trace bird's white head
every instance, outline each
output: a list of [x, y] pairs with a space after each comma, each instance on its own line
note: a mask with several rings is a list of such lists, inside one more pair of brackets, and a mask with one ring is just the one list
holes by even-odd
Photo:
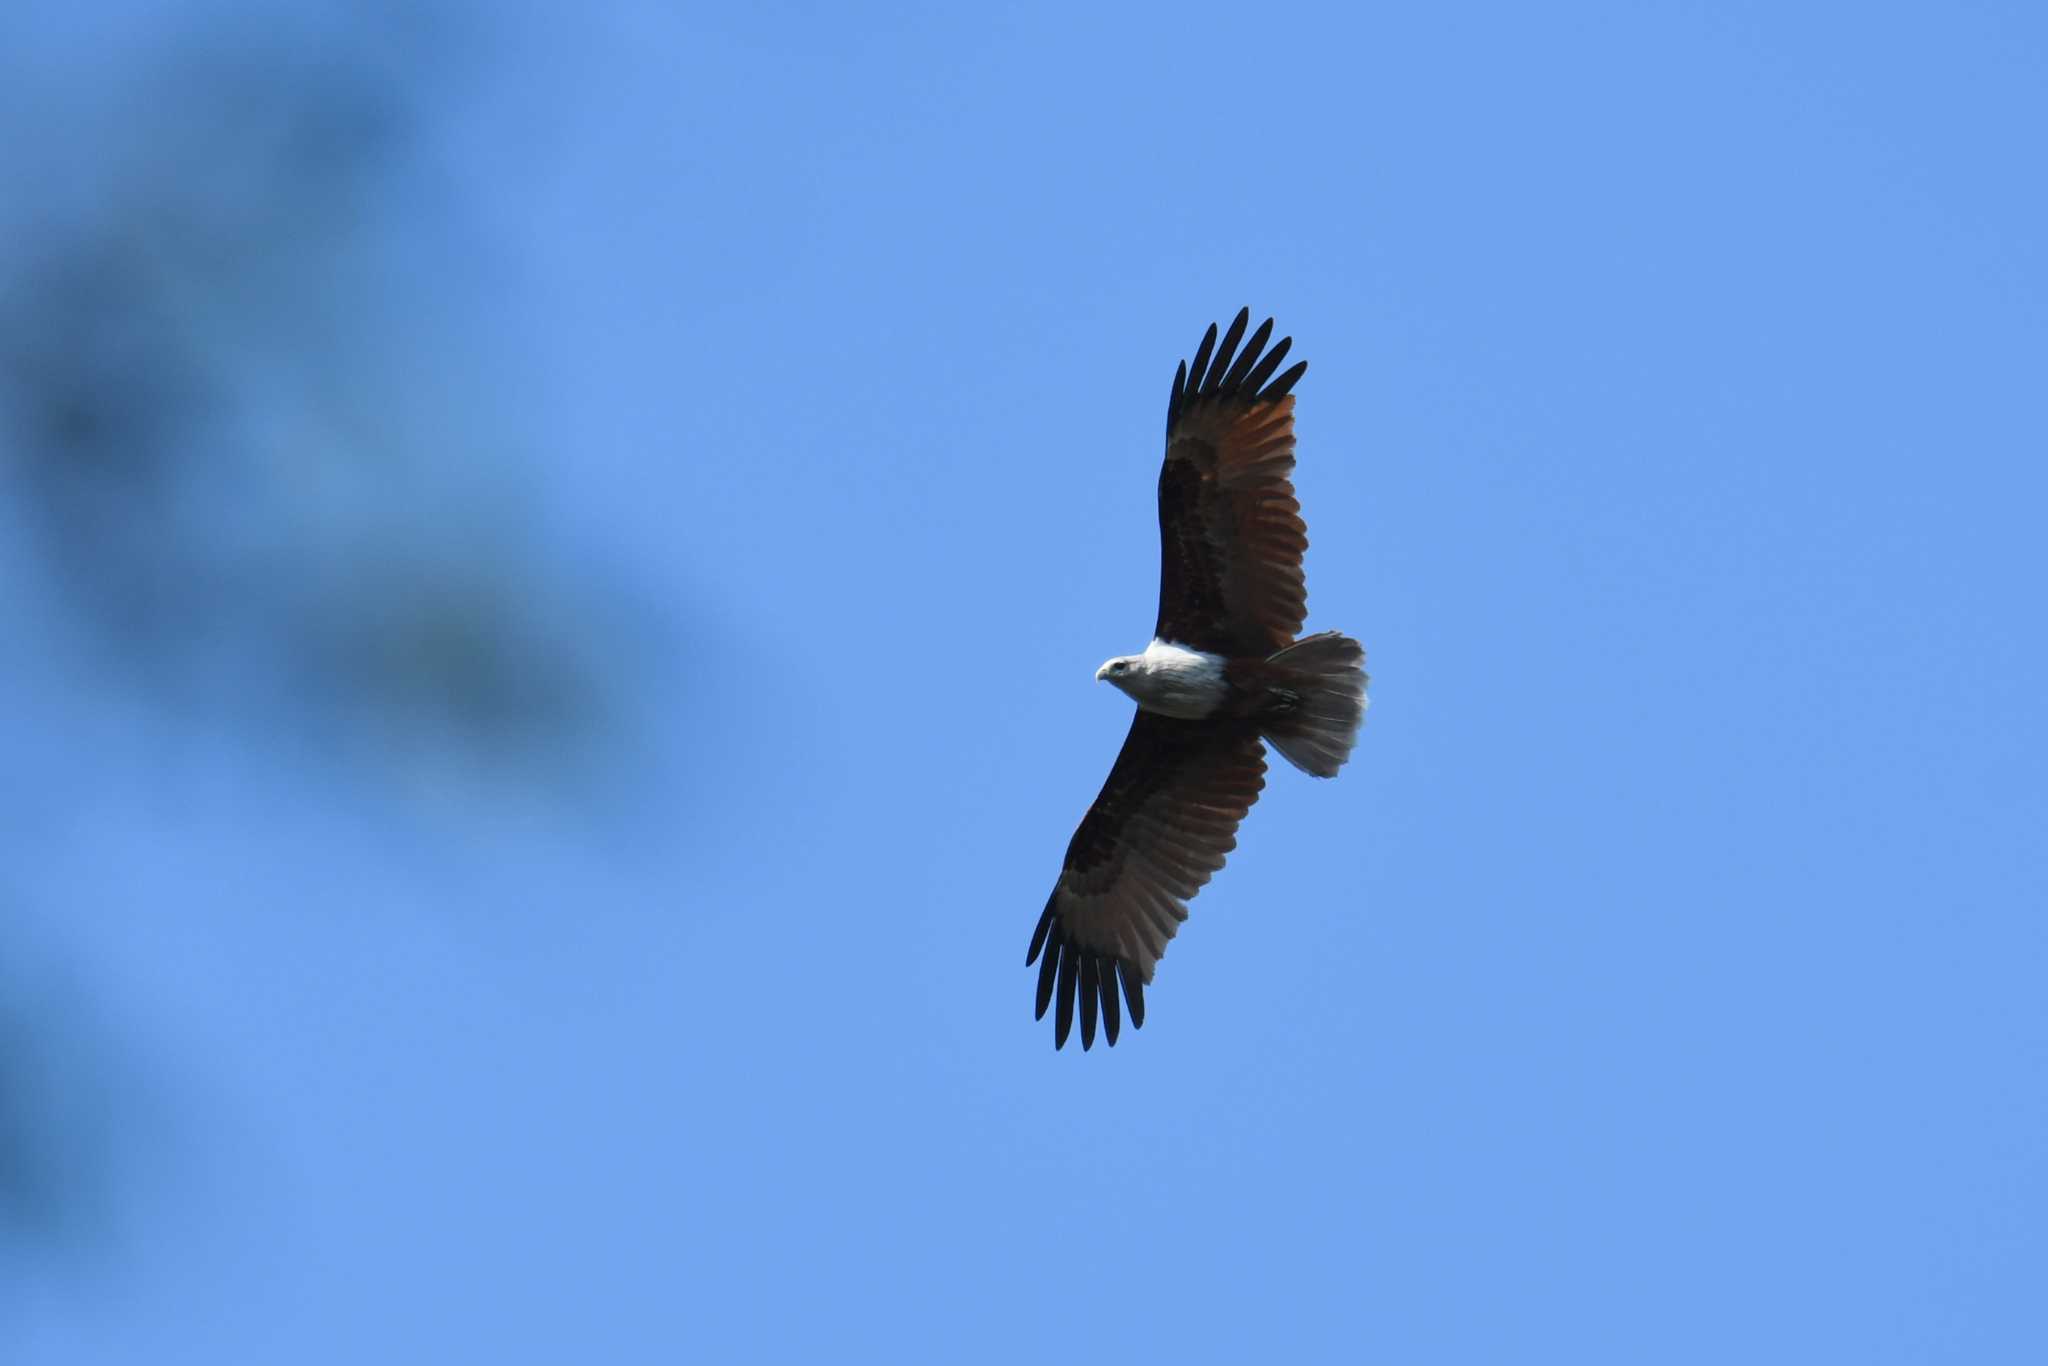
[[1117, 691], [1132, 696], [1137, 696], [1135, 689], [1142, 685], [1138, 683], [1145, 673], [1145, 655], [1117, 655], [1096, 672], [1096, 680], [1108, 680]]
[[1110, 659], [1099, 668], [1095, 676], [1098, 681], [1108, 681], [1121, 690], [1129, 692], [1131, 683], [1141, 671], [1143, 663], [1142, 657], [1125, 656]]

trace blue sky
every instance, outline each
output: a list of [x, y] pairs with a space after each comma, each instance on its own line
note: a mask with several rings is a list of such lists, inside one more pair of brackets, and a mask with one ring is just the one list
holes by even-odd
[[[5, 22], [5, 172], [6, 375], [0, 612], [10, 651], [0, 1064], [12, 1070], [0, 1198], [0, 1354], [20, 1363], [437, 1360], [2023, 1362], [2048, 1353], [2048, 1036], [2042, 594], [2048, 24], [2027, 5], [1454, 5], [1419, 7], [600, 8], [556, 27], [459, 6], [403, 21], [311, 7], [132, 7], [120, 22], [35, 4]], [[1152, 494], [1168, 380], [1207, 324], [1246, 304], [1295, 338], [1311, 629], [1343, 628], [1370, 649], [1374, 708], [1351, 767], [1325, 785], [1280, 766], [1117, 1049], [1054, 1054], [1022, 955], [1060, 857], [1129, 720], [1094, 668], [1149, 635], [1158, 569]], [[40, 456], [58, 448], [153, 461], [154, 482]], [[97, 426], [58, 422], [57, 390], [97, 395]]]

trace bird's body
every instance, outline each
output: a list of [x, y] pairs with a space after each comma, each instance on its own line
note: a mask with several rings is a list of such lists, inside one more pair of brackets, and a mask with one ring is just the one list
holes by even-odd
[[1207, 719], [1226, 703], [1231, 689], [1225, 677], [1226, 660], [1221, 656], [1156, 639], [1140, 654], [1107, 661], [1097, 673], [1098, 680], [1106, 680], [1133, 698], [1140, 708], [1154, 713], [1186, 719]]
[[1305, 362], [1273, 378], [1291, 339], [1264, 353], [1270, 319], [1237, 351], [1250, 315], [1243, 311], [1218, 345], [1215, 326], [1174, 380], [1159, 491], [1162, 561], [1160, 608], [1153, 640], [1142, 653], [1108, 660], [1096, 674], [1133, 698], [1139, 711], [1108, 779], [1070, 843], [1061, 874], [1034, 933], [1026, 964], [1039, 960], [1037, 1015], [1056, 1001], [1055, 1043], [1063, 1047], [1079, 1006], [1083, 1048], [1092, 1046], [1099, 1013], [1108, 1042], [1116, 1043], [1122, 1004], [1136, 1027], [1144, 1021], [1143, 989], [1196, 894], [1235, 845], [1235, 830], [1263, 786], [1265, 741], [1312, 776], [1333, 777], [1350, 753], [1366, 707], [1363, 648], [1333, 631], [1295, 639], [1307, 612], [1301, 562], [1307, 539], [1289, 476], [1294, 464], [1291, 390]]

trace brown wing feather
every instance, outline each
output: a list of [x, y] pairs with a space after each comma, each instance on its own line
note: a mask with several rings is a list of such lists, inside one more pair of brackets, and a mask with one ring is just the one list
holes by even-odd
[[1099, 1006], [1108, 1043], [1117, 1042], [1119, 985], [1134, 1028], [1144, 1021], [1143, 988], [1187, 912], [1186, 904], [1223, 864], [1239, 825], [1263, 787], [1264, 749], [1253, 724], [1234, 721], [1190, 721], [1139, 711], [1105, 785], [1071, 840], [1062, 872], [1033, 935], [1026, 965], [1042, 957], [1036, 1007], [1040, 1019], [1056, 998], [1055, 1047], [1067, 1041], [1078, 999], [1084, 1050], [1093, 1043]]
[[1307, 616], [1302, 562], [1308, 539], [1290, 478], [1295, 463], [1291, 389], [1307, 368], [1304, 361], [1271, 378], [1292, 343], [1287, 337], [1261, 356], [1273, 320], [1261, 324], [1239, 354], [1236, 349], [1250, 314], [1242, 310], [1217, 346], [1217, 330], [1212, 324], [1193, 360], [1178, 370], [1169, 404], [1166, 454], [1158, 484], [1163, 566], [1156, 636], [1225, 655], [1266, 655], [1293, 642]]

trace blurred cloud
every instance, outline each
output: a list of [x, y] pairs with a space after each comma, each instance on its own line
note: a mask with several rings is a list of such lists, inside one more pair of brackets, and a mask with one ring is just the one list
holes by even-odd
[[[320, 882], [323, 858], [392, 904], [440, 906], [415, 842], [308, 835], [336, 813], [457, 811], [482, 841], [426, 840], [431, 859], [489, 863], [541, 833], [586, 834], [588, 809], [656, 808], [673, 775], [656, 708], [687, 693], [661, 662], [681, 655], [671, 572], [567, 530], [549, 503], [549, 473], [563, 464], [521, 336], [532, 325], [512, 271], [499, 271], [464, 178], [437, 160], [436, 135], [491, 60], [451, 14], [142, 10], [83, 29], [53, 6], [17, 13], [0, 56], [0, 106], [14, 126], [50, 130], [0, 149], [0, 174], [40, 192], [0, 207], [0, 619], [18, 654], [0, 697], [18, 740], [0, 820], [43, 852], [27, 866], [42, 925], [90, 954], [94, 924], [118, 937], [124, 917], [235, 913], [219, 882], [267, 859], [285, 884]], [[113, 1231], [126, 1097], [89, 996], [36, 965], [24, 914], [0, 914], [0, 1240], [50, 1248]], [[203, 789], [231, 795], [187, 810], [178, 765]], [[292, 909], [352, 904], [305, 885]], [[100, 24], [125, 24], [123, 47], [99, 45]], [[139, 871], [160, 850], [171, 875]]]
[[0, 1241], [84, 1250], [109, 1231], [114, 1211], [121, 1114], [142, 1109], [138, 1090], [81, 975], [27, 942], [18, 923], [11, 921], [0, 956]]
[[0, 264], [0, 418], [5, 434], [4, 494], [38, 571], [103, 680], [161, 702], [302, 739], [323, 734], [352, 752], [365, 742], [438, 743], [502, 782], [505, 756], [570, 756], [633, 725], [619, 680], [583, 662], [606, 658], [613, 619], [593, 604], [632, 592], [548, 537], [536, 471], [549, 455], [524, 421], [531, 382], [502, 323], [519, 306], [476, 266], [458, 186], [433, 175], [430, 127], [476, 64], [449, 24], [255, 25], [252, 16], [173, 31], [121, 81], [47, 96], [56, 103], [103, 100], [115, 113], [54, 109], [101, 141], [72, 149], [68, 211], [15, 222]]

